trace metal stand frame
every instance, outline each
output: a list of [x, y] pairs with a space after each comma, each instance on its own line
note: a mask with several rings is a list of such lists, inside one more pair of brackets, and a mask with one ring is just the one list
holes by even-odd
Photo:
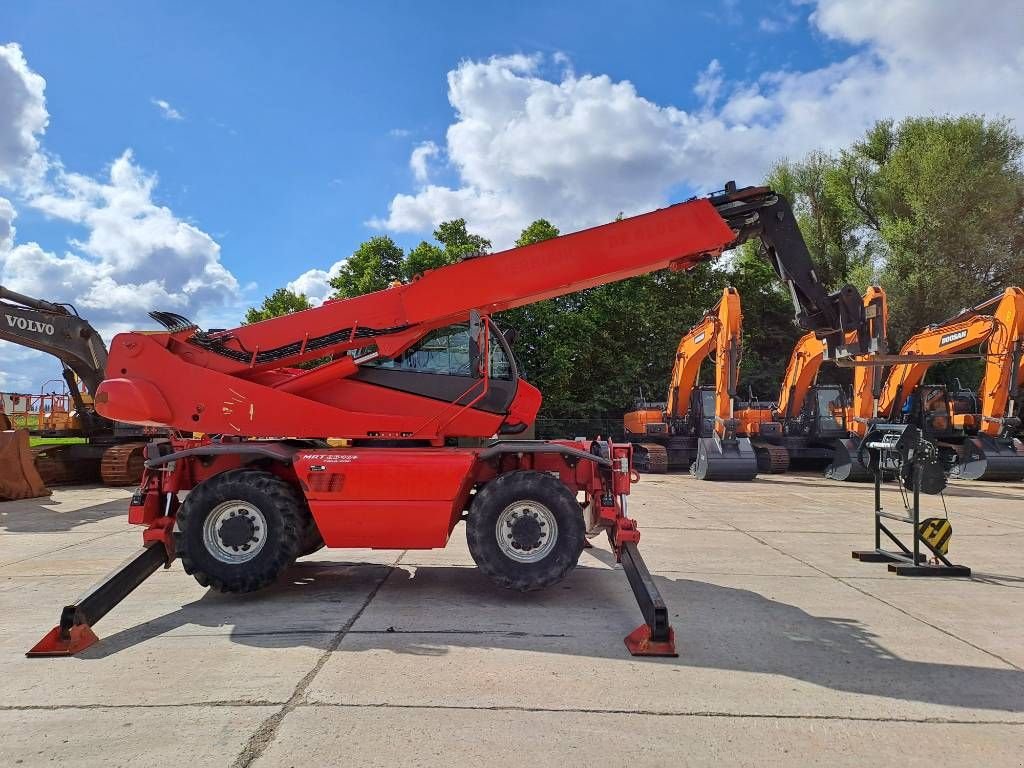
[[[912, 506], [906, 511], [910, 514], [900, 515], [884, 511], [881, 501], [881, 486], [885, 463], [884, 448], [879, 447], [880, 455], [874, 465], [874, 550], [852, 551], [852, 557], [863, 562], [888, 562], [888, 570], [902, 576], [970, 577], [972, 571], [969, 567], [952, 563], [920, 535], [920, 493], [923, 467], [915, 463], [913, 470]], [[912, 525], [912, 547], [908, 547], [883, 522], [883, 518]], [[899, 548], [895, 551], [882, 549], [881, 535], [883, 534]], [[939, 562], [929, 562], [926, 554], [920, 550], [922, 544]]]

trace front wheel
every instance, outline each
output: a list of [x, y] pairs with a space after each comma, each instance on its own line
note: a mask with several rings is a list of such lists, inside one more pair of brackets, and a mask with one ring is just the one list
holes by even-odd
[[202, 483], [189, 493], [177, 515], [175, 538], [176, 549], [185, 570], [201, 584], [225, 592], [250, 592], [269, 585], [296, 559], [302, 544], [301, 538], [306, 530], [306, 511], [300, 494], [288, 483], [268, 472], [241, 469], [225, 472]]
[[476, 495], [467, 519], [467, 539], [470, 552], [478, 567], [500, 586], [521, 591], [538, 590], [561, 581], [576, 565], [584, 545], [585, 528], [581, 509], [574, 493], [553, 476], [537, 471], [515, 471], [500, 476], [483, 487]]

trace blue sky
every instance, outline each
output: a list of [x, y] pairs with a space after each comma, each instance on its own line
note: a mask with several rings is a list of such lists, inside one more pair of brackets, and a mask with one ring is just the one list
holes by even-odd
[[[992, 0], [989, 10], [965, 17], [954, 3], [823, 0], [771, 4], [724, 0], [709, 2], [468, 3], [146, 3], [8, 2], [0, 21], [0, 46], [11, 42], [0, 87], [0, 135], [0, 281], [19, 290], [75, 302], [107, 334], [147, 322], [144, 307], [173, 309], [211, 324], [229, 324], [266, 293], [289, 282], [319, 298], [328, 273], [362, 240], [384, 231], [406, 246], [428, 236], [434, 222], [460, 214], [500, 247], [533, 218], [545, 215], [566, 231], [606, 221], [620, 210], [633, 214], [732, 179], [756, 183], [777, 158], [841, 146], [882, 116], [969, 111], [1017, 115], [1023, 63], [1024, 17], [1018, 3]], [[55, 363], [18, 351], [0, 371], [0, 389], [35, 386]], [[3, 224], [17, 228], [5, 245]]]
[[[363, 222], [384, 213], [391, 196], [409, 187], [408, 154], [415, 142], [430, 139], [441, 143], [452, 115], [444, 75], [461, 61], [511, 53], [564, 52], [579, 71], [605, 72], [632, 81], [646, 98], [686, 108], [697, 101], [692, 91], [695, 76], [713, 57], [738, 74], [766, 64], [811, 67], [824, 61], [836, 44], [792, 27], [780, 35], [759, 32], [760, 3], [732, 9], [720, 3], [647, 3], [644, 12], [622, 13], [622, 2], [573, 4], [511, 3], [481, 13], [481, 3], [385, 3], [343, 7], [337, 3], [308, 3], [296, 14], [280, 6], [239, 3], [96, 4], [15, 2], [2, 26], [3, 38], [20, 42], [32, 67], [46, 78], [50, 122], [45, 143], [69, 168], [96, 175], [128, 146], [141, 165], [160, 174], [158, 199], [211, 234], [222, 244], [224, 261], [241, 280], [269, 289], [295, 277], [296, 267], [328, 265], [373, 233]], [[59, 248], [66, 228], [22, 212], [19, 231]], [[163, 119], [151, 99], [164, 99], [185, 117], [179, 121]], [[403, 233], [399, 240], [415, 243], [416, 233]]]

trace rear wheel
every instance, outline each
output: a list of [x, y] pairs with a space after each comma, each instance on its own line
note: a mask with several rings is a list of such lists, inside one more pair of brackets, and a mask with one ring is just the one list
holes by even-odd
[[305, 505], [300, 495], [291, 485], [270, 473], [252, 470], [233, 470], [216, 476], [199, 485], [189, 493], [177, 515], [176, 548], [185, 570], [201, 584], [225, 592], [250, 592], [269, 585], [295, 560], [300, 551], [302, 537], [307, 530]]
[[325, 546], [322, 536], [311, 513], [307, 512], [304, 531], [302, 535], [298, 556], [303, 557], [315, 553]]
[[574, 493], [553, 476], [535, 471], [516, 471], [497, 477], [477, 493], [467, 520], [467, 539], [471, 555], [481, 570], [500, 586], [521, 591], [537, 590], [561, 581], [576, 565], [583, 548], [585, 531], [582, 513]]

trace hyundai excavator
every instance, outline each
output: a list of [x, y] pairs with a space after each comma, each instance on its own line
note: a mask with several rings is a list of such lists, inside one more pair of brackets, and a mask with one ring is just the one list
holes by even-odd
[[[1021, 384], [1020, 366], [1024, 318], [1024, 293], [1018, 288], [1008, 288], [1003, 294], [916, 334], [902, 348], [900, 357], [909, 358], [891, 367], [878, 399], [877, 418], [890, 424], [913, 423], [938, 444], [945, 469], [962, 479], [1024, 480], [1024, 450], [1018, 437], [1020, 433], [1019, 396]], [[931, 365], [952, 358], [965, 350], [984, 345], [985, 373], [979, 398], [959, 397], [959, 406], [942, 385], [921, 384]], [[848, 440], [848, 457], [837, 454], [834, 464], [842, 472], [842, 460], [856, 461], [860, 443], [855, 437]]]
[[[520, 377], [513, 351], [490, 317], [497, 312], [662, 269], [688, 270], [755, 236], [795, 301], [797, 322], [823, 339], [832, 358], [861, 354], [867, 342], [862, 302], [852, 285], [830, 295], [820, 282], [787, 200], [766, 187], [737, 188], [732, 182], [722, 192], [584, 231], [438, 268], [406, 284], [234, 329], [206, 331], [173, 312], [152, 312], [164, 331], [121, 333], [112, 341], [105, 378], [95, 393], [96, 410], [110, 420], [203, 433], [203, 439], [157, 438], [146, 447], [146, 471], [128, 509], [129, 523], [142, 526], [143, 549], [60, 614], [60, 621], [28, 655], [70, 655], [97, 641], [92, 626], [152, 573], [176, 560], [201, 584], [225, 592], [249, 592], [269, 585], [300, 556], [321, 546], [420, 549], [444, 547], [455, 526], [464, 519], [470, 553], [481, 571], [502, 587], [525, 592], [555, 585], [575, 567], [588, 535], [606, 533], [645, 619], [625, 640], [631, 654], [676, 655], [668, 610], [637, 549], [641, 534], [626, 508], [631, 483], [636, 481], [631, 445], [602, 440], [516, 440], [537, 415], [542, 393]], [[454, 445], [458, 438], [499, 438], [474, 447]], [[352, 446], [331, 448], [324, 436], [348, 438]], [[328, 360], [308, 370], [296, 366], [321, 357]]]
[[[735, 435], [734, 405], [739, 367], [742, 324], [740, 296], [734, 287], [726, 287], [719, 302], [679, 341], [665, 403], [640, 403], [638, 408], [623, 415], [626, 438], [634, 441], [634, 466], [641, 472], [659, 473], [690, 467], [697, 478], [708, 480], [750, 480], [757, 476], [757, 464], [749, 440]], [[701, 365], [715, 349], [715, 386], [697, 386]]]
[[[826, 354], [821, 341], [811, 332], [798, 339], [791, 354], [776, 403], [763, 407], [741, 408], [737, 413], [740, 434], [749, 437], [759, 460], [759, 470], [763, 472], [785, 472], [793, 459], [804, 461], [831, 461], [837, 440], [847, 438], [855, 410], [842, 385], [818, 383], [817, 379]], [[876, 355], [885, 352], [886, 340], [887, 305], [884, 290], [872, 285], [863, 296], [864, 315], [868, 328], [868, 344], [865, 354]], [[861, 393], [870, 388], [872, 380], [879, 377], [874, 366], [859, 366], [854, 369], [854, 403], [858, 402]]]
[[149, 434], [153, 432], [134, 425], [112, 421], [96, 412], [94, 398], [103, 378], [107, 360], [107, 351], [99, 334], [70, 304], [53, 303], [24, 295], [0, 286], [0, 340], [52, 354], [60, 361], [63, 375], [75, 407], [70, 426], [50, 430], [44, 424], [29, 425], [29, 433], [45, 437], [83, 437], [87, 442], [43, 446], [32, 449], [34, 463], [45, 485], [101, 480], [111, 486], [133, 485], [139, 482], [143, 468], [143, 451]]

